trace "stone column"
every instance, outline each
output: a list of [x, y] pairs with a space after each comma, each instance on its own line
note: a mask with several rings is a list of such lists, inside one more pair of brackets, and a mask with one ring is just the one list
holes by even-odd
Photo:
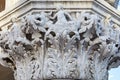
[[6, 9], [11, 7], [11, 5], [13, 5], [19, 1], [21, 0], [15, 0], [9, 1], [11, 0], [6, 0], [5, 3], [6, 1], [5, 6]]
[[[120, 62], [120, 31], [119, 24], [118, 24], [113, 21], [113, 17], [110, 14], [104, 17], [102, 17], [98, 14], [92, 11], [84, 10], [71, 12], [66, 10], [63, 6], [64, 4], [62, 5], [58, 5], [55, 9], [50, 11], [48, 10], [41, 10], [38, 12], [30, 12], [33, 14], [28, 14], [23, 17], [13, 18], [11, 19], [11, 23], [9, 26], [7, 31], [1, 30], [0, 33], [0, 51], [1, 49], [0, 63], [4, 66], [12, 68], [14, 72], [14, 76], [16, 80], [32, 80], [55, 79], [68, 79], [72, 80], [76, 79], [83, 80], [108, 80], [108, 70], [115, 67], [119, 66]], [[73, 8], [69, 9], [72, 11]], [[68, 0], [68, 2], [66, 4], [70, 2]], [[80, 1], [83, 2], [84, 4], [84, 1]], [[86, 0], [85, 5], [87, 2]]]

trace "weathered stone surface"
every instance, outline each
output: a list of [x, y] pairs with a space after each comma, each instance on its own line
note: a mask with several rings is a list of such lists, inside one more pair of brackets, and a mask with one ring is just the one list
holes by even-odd
[[1, 34], [0, 38], [1, 54], [0, 61], [2, 65], [12, 68], [14, 72], [14, 76], [16, 80], [25, 80], [58, 79], [71, 79], [92, 80], [107, 80], [108, 78], [108, 70], [114, 67], [117, 67], [120, 63], [120, 54], [119, 50], [120, 46], [120, 29], [118, 25], [114, 23], [112, 23], [111, 18], [113, 18], [109, 15], [105, 18], [100, 19], [102, 18], [98, 15], [93, 13], [83, 11], [79, 13], [74, 13], [76, 14], [76, 18], [72, 16], [70, 12], [66, 12], [63, 8], [62, 6], [58, 6], [56, 12], [44, 12], [42, 11], [39, 13], [30, 14], [18, 19], [19, 18], [14, 18], [10, 21], [12, 21], [11, 27], [10, 25], [9, 28], [6, 32], [1, 30], [0, 34]]

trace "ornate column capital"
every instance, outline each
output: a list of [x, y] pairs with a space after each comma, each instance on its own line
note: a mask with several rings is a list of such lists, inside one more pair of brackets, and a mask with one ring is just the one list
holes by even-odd
[[28, 80], [49, 79], [71, 79], [92, 80], [107, 80], [108, 78], [108, 70], [119, 65], [120, 55], [120, 37], [119, 39], [120, 34], [120, 30], [119, 26], [111, 21], [111, 17], [110, 15], [105, 18], [102, 18], [98, 15], [94, 13], [90, 12], [83, 11], [81, 12], [75, 12], [73, 17], [70, 12], [65, 11], [63, 7], [62, 6], [58, 6], [56, 10], [57, 11], [50, 11], [52, 12], [44, 11], [40, 11], [40, 13], [29, 14], [24, 17], [19, 18], [15, 18], [11, 19], [12, 23], [9, 27], [9, 28], [6, 32], [2, 31], [0, 31], [0, 44], [2, 57], [1, 55], [0, 59], [0, 63], [5, 66], [10, 67], [12, 68], [14, 72], [14, 76], [16, 80]]

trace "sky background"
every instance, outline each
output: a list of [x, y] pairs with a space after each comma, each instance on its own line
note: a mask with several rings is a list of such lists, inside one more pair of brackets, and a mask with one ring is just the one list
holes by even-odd
[[118, 10], [120, 10], [120, 0], [119, 1]]
[[[120, 66], [117, 68], [111, 69], [109, 72], [109, 80], [120, 80]], [[120, 2], [119, 0], [118, 10], [120, 10]]]
[[111, 69], [109, 72], [109, 80], [120, 80], [120, 66], [117, 68]]

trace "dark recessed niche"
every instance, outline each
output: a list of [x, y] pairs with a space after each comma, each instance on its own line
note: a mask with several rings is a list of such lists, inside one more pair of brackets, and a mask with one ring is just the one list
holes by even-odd
[[5, 10], [5, 0], [0, 0], [0, 12], [4, 10]]

